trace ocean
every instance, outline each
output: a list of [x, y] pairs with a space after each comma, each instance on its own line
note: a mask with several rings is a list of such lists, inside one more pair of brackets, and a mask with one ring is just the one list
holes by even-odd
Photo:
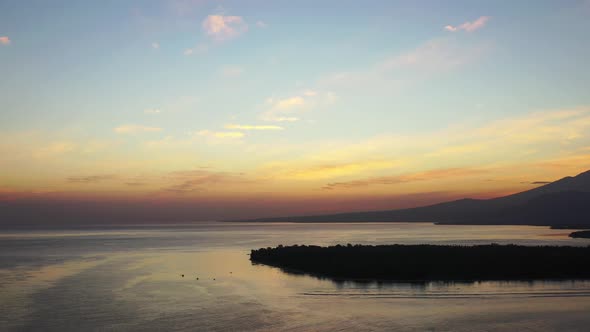
[[344, 282], [285, 272], [277, 268], [251, 264], [248, 254], [250, 250], [268, 246], [300, 244], [330, 245], [335, 244], [470, 244], [509, 243], [529, 245], [590, 245], [590, 239], [568, 239], [569, 230], [552, 230], [546, 227], [436, 225], [429, 223], [370, 223], [318, 224], [272, 223], [266, 224], [208, 222], [186, 225], [99, 226], [82, 228], [0, 230], [0, 331], [423, 331], [587, 331], [590, 324], [590, 281], [513, 281], [400, 283], [376, 282]]

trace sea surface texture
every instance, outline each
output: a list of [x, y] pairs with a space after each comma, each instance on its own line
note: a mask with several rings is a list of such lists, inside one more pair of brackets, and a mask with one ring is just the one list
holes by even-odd
[[393, 331], [587, 331], [590, 326], [590, 281], [485, 282], [463, 283], [368, 283], [340, 282], [303, 275], [285, 273], [276, 268], [250, 263], [248, 255], [250, 249], [279, 245], [306, 244], [326, 245], [351, 243], [356, 244], [463, 244], [590, 245], [590, 239], [568, 239], [569, 230], [554, 230], [544, 227], [518, 226], [439, 226], [427, 223], [317, 224], [255, 224], [211, 222], [189, 225], [105, 227], [40, 230], [0, 230], [0, 331]]

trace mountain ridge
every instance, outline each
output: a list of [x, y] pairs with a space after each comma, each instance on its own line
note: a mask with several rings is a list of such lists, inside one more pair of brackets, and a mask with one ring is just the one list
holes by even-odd
[[489, 199], [476, 199], [466, 198], [419, 207], [390, 210], [353, 212], [332, 214], [251, 219], [236, 221], [265, 222], [411, 222], [434, 222], [444, 224], [496, 224], [564, 226], [573, 225], [590, 225], [590, 169], [573, 177], [569, 176], [533, 189], [505, 196]]

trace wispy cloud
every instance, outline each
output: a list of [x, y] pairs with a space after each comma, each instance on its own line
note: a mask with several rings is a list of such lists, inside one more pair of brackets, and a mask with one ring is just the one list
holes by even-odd
[[122, 125], [118, 127], [114, 128], [114, 131], [119, 134], [133, 134], [147, 132], [158, 132], [162, 131], [162, 129], [158, 127], [152, 127], [140, 125], [133, 125], [129, 124], [131, 125]]
[[450, 69], [469, 62], [474, 57], [481, 52], [481, 48], [466, 48], [447, 39], [435, 39], [429, 41], [410, 51], [397, 55], [388, 58], [379, 63], [376, 67], [379, 73], [390, 72], [403, 69], [412, 69], [424, 72], [435, 72]]
[[296, 115], [313, 109], [319, 106], [324, 106], [332, 104], [336, 101], [337, 98], [335, 94], [331, 92], [322, 93], [312, 90], [306, 90], [295, 96], [280, 98], [268, 98], [265, 103], [266, 110], [261, 115], [261, 119], [265, 121], [276, 122], [294, 122], [299, 120], [299, 116]]
[[112, 180], [116, 178], [116, 176], [114, 175], [92, 175], [88, 176], [75, 176], [69, 177], [65, 180], [70, 183], [83, 184], [93, 184], [106, 181]]
[[191, 146], [200, 145], [204, 142], [212, 144], [241, 144], [245, 143], [242, 139], [246, 137], [245, 131], [277, 131], [285, 129], [279, 126], [265, 125], [250, 125], [228, 124], [223, 127], [228, 130], [202, 130], [190, 133], [184, 137], [177, 137], [169, 136], [156, 140], [148, 141], [144, 143], [147, 148], [175, 148], [184, 147], [186, 148]]
[[246, 135], [242, 132], [236, 131], [219, 131], [201, 130], [196, 133], [197, 135], [206, 137], [223, 138], [235, 139], [244, 137]]
[[60, 141], [56, 142], [53, 142], [43, 146], [34, 150], [33, 156], [37, 158], [42, 158], [55, 156], [59, 156], [69, 152], [73, 152], [79, 146], [75, 143], [70, 141]]
[[208, 0], [168, 0], [167, 2], [170, 10], [175, 14], [179, 16], [187, 16], [194, 15], [197, 10], [201, 9], [201, 7], [208, 3]]
[[266, 113], [263, 117], [262, 119], [266, 121], [283, 122], [294, 122], [299, 121], [299, 118], [297, 117], [281, 116], [275, 116], [268, 113]]
[[172, 172], [167, 176], [168, 181], [177, 182], [170, 186], [163, 188], [163, 192], [168, 192], [176, 194], [188, 194], [194, 192], [199, 192], [207, 190], [214, 186], [223, 184], [246, 183], [251, 181], [245, 178], [244, 174], [238, 173], [223, 172], [203, 170], [191, 170], [187, 171], [180, 171]]
[[488, 21], [490, 20], [490, 16], [482, 16], [471, 22], [465, 22], [457, 26], [449, 25], [445, 26], [444, 29], [451, 32], [456, 32], [462, 30], [469, 32], [472, 32], [477, 30], [485, 26]]
[[200, 43], [195, 46], [196, 47], [185, 49], [183, 53], [185, 56], [189, 56], [202, 54], [208, 52], [209, 48], [210, 47], [206, 44], [204, 43]]
[[230, 78], [233, 78], [241, 76], [243, 74], [244, 70], [242, 67], [238, 66], [225, 66], [223, 67], [222, 67], [220, 72], [222, 76]]
[[156, 108], [151, 108], [153, 109], [145, 109], [144, 112], [146, 114], [160, 114], [162, 111], [161, 110]]
[[287, 163], [283, 163], [275, 164], [273, 168], [279, 167], [279, 171], [278, 176], [284, 178], [299, 180], [310, 180], [327, 179], [357, 174], [366, 172], [392, 168], [401, 164], [394, 160], [363, 160], [365, 161], [324, 163], [319, 165], [309, 166], [301, 168], [294, 168]]
[[280, 122], [291, 122], [298, 121], [300, 118], [290, 115], [303, 109], [306, 105], [306, 101], [304, 97], [300, 96], [295, 96], [279, 99], [271, 98], [267, 99], [266, 103], [268, 108], [268, 110], [261, 114], [261, 119], [265, 121]]
[[7, 45], [11, 44], [11, 39], [7, 36], [0, 36], [0, 45]]
[[151, 45], [152, 48], [154, 49], [158, 49], [160, 48], [160, 44], [157, 42], [153, 42]]
[[[464, 177], [484, 181], [479, 172], [489, 171], [503, 179], [492, 184], [496, 189], [522, 187], [521, 181], [532, 176], [546, 176], [550, 173], [559, 174], [568, 174], [590, 166], [587, 147], [590, 140], [590, 107], [583, 108], [535, 112], [480, 124], [466, 123], [435, 132], [413, 135], [382, 135], [353, 143], [337, 142], [323, 145], [318, 142], [307, 146], [308, 152], [298, 152], [295, 159], [286, 154], [281, 155], [286, 159], [261, 165], [260, 173], [281, 181], [308, 181], [312, 183], [327, 179], [327, 185], [317, 184], [332, 189], [368, 188], [383, 192], [424, 189], [434, 180], [446, 182], [441, 188], [458, 188], [470, 190], [467, 183], [450, 181]], [[371, 187], [378, 184], [400, 184], [394, 188], [390, 186]], [[285, 150], [285, 146], [276, 146], [276, 150]], [[271, 146], [264, 151], [273, 150]], [[557, 161], [548, 163], [552, 158]]]
[[446, 178], [453, 178], [464, 179], [469, 176], [474, 175], [480, 175], [489, 171], [483, 169], [461, 168], [450, 168], [448, 169], [435, 169], [423, 172], [403, 174], [401, 175], [377, 177], [372, 177], [364, 179], [351, 181], [328, 183], [323, 189], [333, 190], [336, 189], [345, 189], [357, 187], [364, 187], [374, 185], [388, 185], [421, 181], [428, 181]]
[[268, 26], [268, 24], [264, 22], [259, 20], [259, 21], [256, 22], [256, 26], [260, 28], [267, 28]]
[[238, 16], [208, 15], [202, 23], [202, 28], [208, 36], [217, 41], [222, 41], [234, 38], [244, 33], [248, 30], [248, 26], [242, 17]]
[[125, 185], [131, 187], [138, 187], [147, 185], [147, 183], [143, 182], [126, 182]]
[[285, 110], [289, 110], [298, 107], [304, 106], [305, 102], [304, 98], [299, 96], [295, 96], [295, 97], [286, 98], [284, 99], [280, 99], [275, 101], [271, 101], [271, 102], [276, 109]]
[[270, 125], [245, 125], [233, 124], [229, 124], [224, 126], [226, 129], [243, 130], [283, 130], [284, 128], [280, 126]]
[[535, 182], [530, 182], [530, 184], [537, 185], [543, 185], [548, 184], [553, 182], [550, 181], [533, 181]]
[[447, 72], [475, 61], [488, 51], [490, 47], [487, 43], [479, 41], [475, 43], [458, 43], [450, 37], [429, 40], [412, 49], [399, 53], [390, 55], [366, 67], [357, 70], [336, 72], [320, 78], [318, 85], [324, 89], [335, 90], [340, 92], [349, 90], [355, 93], [360, 89], [370, 88], [372, 93], [394, 93], [417, 82], [429, 79], [435, 75]]

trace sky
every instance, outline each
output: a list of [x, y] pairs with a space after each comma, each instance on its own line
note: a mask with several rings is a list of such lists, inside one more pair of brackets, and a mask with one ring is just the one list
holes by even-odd
[[196, 219], [218, 219], [411, 207], [465, 197], [489, 198], [521, 191], [590, 169], [590, 1], [283, 1], [259, 0], [243, 1], [169, 0], [147, 1], [26, 1], [0, 1], [0, 202], [5, 205], [31, 203], [28, 208], [83, 202], [105, 209], [115, 206], [155, 206]]

